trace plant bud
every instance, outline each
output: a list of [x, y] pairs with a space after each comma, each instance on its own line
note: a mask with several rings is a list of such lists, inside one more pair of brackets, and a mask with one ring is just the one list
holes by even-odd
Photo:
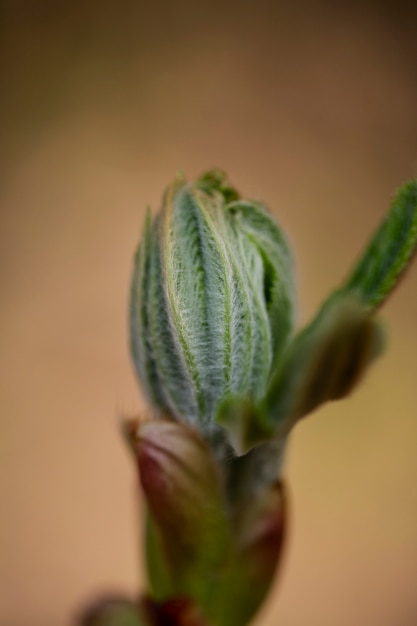
[[259, 203], [241, 200], [237, 192], [229, 186], [222, 172], [213, 171], [189, 184], [179, 175], [166, 192], [161, 210], [153, 220], [147, 213], [142, 241], [137, 252], [131, 294], [130, 326], [133, 357], [137, 372], [147, 396], [161, 412], [188, 423], [211, 435], [215, 427], [213, 423], [221, 401], [228, 397], [245, 397], [256, 402], [265, 394], [272, 364], [285, 346], [292, 328], [293, 314], [293, 289], [291, 256], [284, 235], [265, 207]]

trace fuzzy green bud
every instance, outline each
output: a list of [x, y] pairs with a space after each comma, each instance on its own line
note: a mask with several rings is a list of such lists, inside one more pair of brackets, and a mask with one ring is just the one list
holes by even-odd
[[241, 199], [220, 171], [211, 171], [190, 184], [179, 175], [165, 193], [161, 210], [152, 221], [149, 211], [145, 221], [143, 237], [137, 252], [131, 294], [130, 327], [134, 363], [146, 395], [161, 412], [188, 423], [209, 434], [213, 433], [213, 422], [222, 400], [228, 397], [246, 397], [256, 402], [264, 396], [272, 365], [288, 340], [292, 328], [294, 304], [291, 255], [285, 238], [277, 223], [262, 204]]

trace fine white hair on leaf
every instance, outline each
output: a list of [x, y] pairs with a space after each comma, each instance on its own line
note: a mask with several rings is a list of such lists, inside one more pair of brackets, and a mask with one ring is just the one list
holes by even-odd
[[165, 195], [162, 209], [152, 221], [148, 212], [142, 242], [137, 255], [131, 293], [131, 321], [132, 352], [139, 377], [149, 398], [159, 409], [209, 432], [215, 427], [216, 436], [223, 431], [212, 423], [223, 397], [240, 395], [259, 400], [264, 395], [275, 354], [285, 343], [292, 328], [293, 301], [290, 252], [279, 227], [265, 208], [255, 203], [238, 200], [237, 194], [230, 188], [220, 188], [219, 179], [208, 176], [190, 184], [177, 178]]

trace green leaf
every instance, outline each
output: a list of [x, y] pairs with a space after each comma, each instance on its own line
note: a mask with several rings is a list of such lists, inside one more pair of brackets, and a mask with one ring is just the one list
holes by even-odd
[[[262, 260], [263, 268], [263, 296], [269, 320], [272, 338], [273, 361], [286, 344], [293, 329], [295, 313], [295, 281], [292, 254], [288, 241], [280, 226], [266, 207], [259, 202], [240, 200], [230, 203], [226, 208], [227, 212], [239, 226], [239, 231], [246, 234], [247, 242], [257, 250]], [[249, 257], [246, 251], [245, 257]]]
[[343, 286], [342, 291], [358, 294], [362, 302], [371, 309], [374, 310], [382, 304], [392, 291], [400, 279], [416, 251], [417, 247], [417, 180], [412, 180], [400, 188], [393, 200], [387, 216], [368, 245], [364, 254]]
[[280, 365], [273, 373], [264, 403], [264, 408], [275, 427], [276, 436], [285, 436], [297, 420], [311, 412], [324, 402], [343, 398], [351, 392], [362, 378], [369, 365], [381, 352], [384, 344], [382, 329], [378, 322], [355, 296], [348, 294], [336, 294], [326, 302], [316, 317], [294, 340], [286, 352]]
[[269, 423], [273, 423], [276, 436], [285, 437], [296, 421], [314, 410], [323, 403], [345, 397], [357, 386], [370, 364], [381, 352], [384, 345], [384, 336], [381, 326], [372, 314], [384, 301], [395, 287], [411, 260], [417, 248], [417, 179], [408, 183], [401, 188], [392, 202], [390, 211], [372, 239], [361, 259], [345, 283], [325, 303], [314, 320], [295, 337], [272, 372], [266, 397], [260, 408], [266, 412]]

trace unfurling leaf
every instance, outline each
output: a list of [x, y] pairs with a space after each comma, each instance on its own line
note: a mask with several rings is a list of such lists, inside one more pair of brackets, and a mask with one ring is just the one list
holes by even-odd
[[317, 316], [294, 340], [288, 349], [278, 369], [272, 377], [265, 401], [265, 408], [271, 422], [275, 424], [276, 434], [285, 436], [297, 420], [311, 412], [325, 402], [342, 398], [351, 392], [361, 379], [370, 364], [381, 352], [384, 345], [382, 327], [361, 303], [356, 296], [337, 294], [327, 301]]
[[411, 181], [402, 187], [392, 202], [390, 211], [372, 239], [364, 254], [347, 280], [325, 303], [315, 319], [294, 338], [272, 375], [266, 397], [261, 406], [265, 408], [270, 422], [275, 423], [276, 435], [286, 434], [296, 421], [327, 401], [343, 398], [354, 389], [363, 376], [371, 362], [381, 353], [384, 343], [383, 331], [379, 323], [372, 314], [384, 302], [398, 282], [415, 253], [417, 245], [417, 181]]
[[417, 180], [413, 180], [401, 187], [391, 204], [390, 211], [369, 243], [362, 257], [343, 286], [342, 291], [356, 294], [364, 304], [372, 310], [380, 307], [399, 281], [403, 273], [406, 269], [417, 249]]

